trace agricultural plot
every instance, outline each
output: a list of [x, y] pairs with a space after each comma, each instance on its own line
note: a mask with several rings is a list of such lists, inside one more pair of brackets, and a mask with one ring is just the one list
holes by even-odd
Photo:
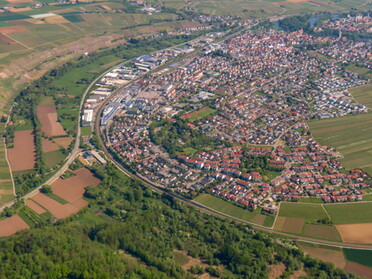
[[91, 185], [97, 186], [101, 181], [93, 175], [88, 169], [84, 168], [72, 172], [76, 175], [65, 179], [58, 178], [51, 186], [54, 194], [58, 196], [71, 203], [73, 203], [82, 198], [85, 191], [84, 187]]
[[54, 104], [52, 105], [39, 105], [37, 108], [37, 112], [38, 118], [41, 124], [41, 131], [45, 136], [49, 137], [58, 136], [62, 136], [66, 135], [66, 133], [63, 128], [61, 124], [58, 120], [57, 111], [55, 106]]
[[13, 234], [19, 231], [30, 228], [28, 224], [18, 215], [15, 215], [13, 216], [0, 221], [0, 236], [8, 236]]
[[372, 223], [365, 223], [361, 224], [350, 224], [336, 225], [337, 229], [341, 235], [343, 241], [346, 242], [353, 243], [372, 244]]
[[327, 214], [326, 213], [320, 204], [312, 204], [290, 203], [281, 203], [280, 207], [279, 216], [287, 217], [300, 218], [304, 218], [308, 220], [317, 220], [327, 218]]
[[305, 224], [307, 225], [304, 226], [303, 235], [323, 239], [327, 239], [331, 240], [342, 241], [340, 234], [334, 226], [324, 225]]
[[225, 201], [217, 197], [207, 194], [201, 194], [194, 200], [206, 206], [223, 213], [243, 220], [252, 222], [258, 213], [257, 211], [252, 212], [246, 209], [241, 208], [227, 201]]
[[372, 222], [372, 203], [368, 202], [363, 203], [341, 204], [334, 204], [324, 205], [324, 207], [328, 213], [335, 224], [349, 224], [368, 223]]
[[305, 222], [305, 220], [304, 218], [300, 218], [286, 217], [278, 216], [274, 225], [274, 229], [280, 231], [299, 234], [303, 231], [302, 230], [303, 226]]
[[341, 152], [343, 154], [344, 158], [339, 161], [347, 168], [360, 168], [372, 166], [372, 113], [368, 113], [364, 114], [350, 116], [346, 116], [341, 118], [330, 119], [317, 121], [309, 121], [310, 130], [315, 139], [322, 145], [327, 145], [335, 147], [337, 151]]
[[64, 205], [49, 197], [43, 194], [39, 193], [32, 198], [32, 200], [42, 207], [49, 211], [50, 213], [58, 219], [61, 219], [66, 218], [71, 215], [76, 213], [79, 211], [89, 203], [81, 199], [76, 202], [73, 204], [67, 203], [69, 204], [64, 204]]
[[359, 87], [354, 88], [349, 90], [355, 100], [360, 103], [366, 106], [370, 109], [372, 109], [372, 86], [371, 84], [367, 84]]
[[336, 268], [337, 267], [339, 268], [343, 268], [346, 266], [347, 262], [345, 258], [344, 254], [341, 249], [330, 249], [315, 247], [312, 245], [306, 244], [299, 244], [300, 249], [302, 250], [311, 256], [312, 256], [326, 262], [330, 262], [334, 264]]
[[62, 151], [58, 149], [58, 150], [48, 152], [43, 154], [44, 160], [47, 167], [52, 168], [57, 165], [61, 163], [65, 159], [66, 155], [62, 153]]
[[359, 264], [352, 262], [348, 262], [345, 269], [346, 272], [353, 273], [364, 278], [372, 278], [371, 273], [372, 275], [372, 268], [368, 267], [364, 265]]
[[34, 136], [32, 130], [25, 130], [21, 131], [15, 131], [14, 146], [15, 147], [8, 149], [8, 158], [12, 171], [20, 171], [33, 169], [35, 164], [35, 155]]
[[371, 268], [372, 268], [372, 251], [365, 250], [345, 249], [344, 248], [344, 253], [347, 260], [360, 264], [367, 266]]
[[53, 151], [59, 150], [59, 146], [53, 142], [48, 139], [43, 138], [42, 141], [42, 149], [43, 153], [45, 153]]

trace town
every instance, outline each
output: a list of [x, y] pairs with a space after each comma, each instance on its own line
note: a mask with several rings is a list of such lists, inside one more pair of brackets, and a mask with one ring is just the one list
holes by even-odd
[[[318, 37], [305, 34], [302, 30], [290, 33], [269, 30], [262, 33], [244, 32], [224, 41], [215, 41], [223, 33], [214, 33], [180, 47], [154, 53], [133, 59], [130, 65], [123, 65], [106, 74], [87, 100], [83, 118], [84, 125], [91, 126], [95, 109], [118, 86], [123, 86], [104, 109], [100, 125], [106, 136], [106, 145], [130, 169], [156, 184], [184, 194], [206, 191], [251, 209], [260, 207], [269, 213], [277, 213], [279, 201], [296, 201], [312, 197], [320, 198], [325, 202], [362, 201], [362, 190], [371, 187], [369, 174], [360, 169], [346, 170], [338, 161], [343, 155], [330, 146], [321, 146], [311, 136], [306, 120], [340, 117], [350, 114], [368, 113], [368, 108], [354, 100], [348, 89], [368, 83], [366, 79], [353, 72], [344, 69], [338, 62], [361, 62], [370, 52], [371, 42], [358, 43], [326, 37]], [[335, 58], [328, 61], [309, 54], [304, 46], [321, 45], [317, 53]], [[176, 63], [166, 63], [179, 56]]]

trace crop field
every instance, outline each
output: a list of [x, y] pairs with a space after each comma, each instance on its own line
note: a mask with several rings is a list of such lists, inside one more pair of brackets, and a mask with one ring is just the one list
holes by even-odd
[[43, 153], [45, 153], [53, 151], [59, 150], [59, 146], [53, 142], [48, 139], [43, 138], [42, 141], [42, 149]]
[[304, 218], [308, 220], [315, 220], [327, 218], [327, 215], [321, 205], [317, 204], [312, 204], [290, 203], [281, 203], [280, 207], [279, 216], [288, 217], [300, 218]]
[[370, 109], [372, 109], [372, 86], [371, 84], [367, 84], [359, 87], [354, 88], [349, 90], [355, 100], [360, 103], [366, 106]]
[[64, 148], [68, 148], [69, 146], [73, 140], [73, 138], [71, 137], [57, 137], [59, 138], [55, 138], [54, 141], [57, 145], [62, 146]]
[[372, 268], [372, 251], [365, 250], [345, 249], [344, 248], [344, 253], [347, 260], [364, 265]]
[[41, 193], [39, 193], [33, 197], [32, 200], [45, 209], [58, 219], [61, 219], [66, 218], [71, 215], [76, 213], [82, 209], [83, 207], [87, 206], [88, 202], [82, 199], [79, 200], [73, 204], [67, 203], [69, 204], [62, 204], [51, 198]]
[[70, 203], [73, 203], [82, 198], [85, 191], [84, 187], [91, 185], [97, 186], [100, 182], [99, 178], [94, 177], [92, 173], [86, 168], [83, 168], [73, 172], [76, 175], [65, 179], [58, 178], [51, 186], [54, 194], [62, 198]]
[[282, 231], [292, 233], [300, 234], [302, 231], [303, 226], [305, 222], [305, 220], [304, 218], [300, 218], [286, 217], [278, 216], [274, 225], [274, 229], [280, 231]]
[[303, 234], [307, 236], [323, 239], [327, 239], [331, 240], [342, 241], [340, 234], [334, 226], [324, 225], [323, 225], [306, 224], [304, 227]]
[[24, 130], [22, 131], [16, 131], [14, 141], [14, 147], [8, 149], [8, 159], [10, 163], [12, 171], [20, 171], [32, 169], [34, 168], [35, 160], [35, 151], [33, 131], [31, 130]]
[[352, 262], [348, 262], [346, 266], [345, 271], [350, 273], [354, 273], [357, 275], [362, 277], [363, 278], [371, 278], [372, 270], [372, 268], [370, 268], [364, 265], [359, 264]]
[[365, 223], [361, 224], [350, 224], [336, 225], [337, 228], [341, 235], [343, 241], [346, 242], [353, 243], [372, 244], [372, 223]]
[[28, 224], [18, 215], [15, 215], [13, 216], [0, 221], [0, 236], [8, 236], [13, 234], [19, 231], [30, 228]]
[[327, 145], [335, 147], [337, 151], [341, 152], [344, 158], [339, 161], [347, 168], [360, 168], [372, 166], [372, 113], [365, 114], [362, 114], [331, 119], [315, 121], [309, 121], [310, 129], [314, 138], [322, 145]]
[[39, 105], [37, 108], [37, 112], [38, 118], [41, 124], [41, 132], [47, 137], [59, 136], [63, 136], [67, 134], [66, 133], [63, 128], [61, 124], [58, 120], [57, 111], [55, 106], [54, 104], [52, 105]]
[[324, 207], [328, 213], [335, 224], [349, 224], [368, 223], [372, 222], [372, 203], [368, 202], [363, 203], [341, 204], [334, 204], [324, 205]]
[[206, 206], [223, 213], [243, 220], [252, 222], [258, 213], [257, 211], [252, 212], [247, 209], [244, 209], [237, 206], [227, 201], [225, 201], [220, 198], [207, 194], [201, 194], [194, 200]]
[[347, 262], [344, 255], [343, 251], [340, 249], [329, 249], [317, 247], [312, 246], [314, 245], [306, 244], [299, 244], [300, 249], [307, 253], [308, 254], [314, 257], [324, 261], [333, 263], [336, 267], [340, 268], [344, 268], [346, 266]]
[[43, 154], [44, 160], [47, 167], [52, 168], [58, 164], [60, 164], [65, 159], [66, 155], [61, 152], [62, 151], [58, 149], [58, 150], [48, 152]]

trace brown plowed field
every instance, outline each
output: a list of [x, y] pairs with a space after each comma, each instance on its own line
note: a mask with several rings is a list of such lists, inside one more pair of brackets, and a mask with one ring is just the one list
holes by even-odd
[[30, 228], [29, 227], [18, 215], [15, 215], [11, 217], [0, 221], [0, 236], [8, 236], [13, 234], [19, 231], [26, 229]]
[[354, 243], [371, 244], [372, 244], [372, 223], [362, 223], [358, 224], [352, 224], [336, 225], [336, 227], [340, 234], [344, 242]]
[[46, 106], [38, 106], [37, 110], [37, 114], [40, 122], [41, 122], [41, 132], [47, 136], [47, 137], [54, 136], [60, 136], [67, 135], [59, 121], [58, 120], [56, 108], [54, 105], [48, 106], [50, 105]]
[[47, 139], [43, 139], [42, 142], [42, 149], [43, 153], [44, 153], [57, 150], [59, 149], [59, 146], [51, 141]]
[[54, 194], [59, 196], [70, 203], [73, 203], [77, 201], [82, 198], [85, 190], [84, 187], [91, 185], [97, 186], [101, 182], [98, 178], [94, 177], [92, 173], [86, 168], [82, 168], [73, 172], [77, 175], [64, 179], [58, 178], [51, 186]]
[[27, 32], [31, 32], [25, 28], [18, 26], [10, 26], [8, 27], [0, 27], [0, 33], [9, 34], [18, 33]]
[[372, 268], [367, 267], [353, 262], [349, 262], [346, 267], [345, 271], [348, 272], [357, 274], [357, 275], [372, 279]]
[[40, 192], [31, 199], [46, 209], [53, 215], [58, 219], [61, 219], [66, 218], [71, 215], [77, 213], [80, 209], [86, 205], [87, 205], [87, 202], [83, 200], [81, 201], [77, 201], [75, 205], [73, 204], [65, 204], [63, 205], [51, 198], [41, 193]]
[[27, 206], [38, 214], [42, 214], [46, 212], [46, 210], [39, 205], [33, 201], [29, 199], [28, 201], [27, 199], [26, 206]]
[[9, 37], [4, 35], [5, 34], [0, 34], [0, 41], [6, 43], [15, 43], [15, 41]]
[[16, 131], [14, 141], [14, 148], [9, 149], [7, 150], [8, 158], [13, 172], [14, 171], [19, 171], [33, 169], [35, 164], [35, 154], [34, 137], [31, 130], [24, 130], [22, 131]]
[[304, 251], [308, 254], [323, 261], [328, 262], [332, 262], [335, 266], [336, 267], [343, 268], [341, 269], [345, 268], [347, 261], [346, 263], [345, 257], [342, 251], [333, 250], [331, 249], [327, 249], [315, 247], [311, 247], [303, 245], [299, 245], [300, 249]]
[[62, 137], [60, 138], [55, 138], [54, 141], [56, 144], [61, 146], [65, 148], [68, 148], [71, 143], [73, 140], [73, 138], [69, 137]]

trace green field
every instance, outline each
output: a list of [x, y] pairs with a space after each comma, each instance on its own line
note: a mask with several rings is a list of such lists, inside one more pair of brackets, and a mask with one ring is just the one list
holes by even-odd
[[339, 233], [336, 228], [337, 227], [326, 225], [305, 224], [304, 228], [303, 229], [303, 235], [322, 239], [334, 240], [338, 241], [342, 241], [341, 237]]
[[212, 115], [216, 112], [214, 111], [216, 110], [209, 108], [202, 110], [198, 112], [197, 112], [194, 114], [189, 118], [188, 119], [192, 122], [196, 120], [198, 120]]
[[87, 136], [91, 135], [92, 131], [92, 128], [90, 127], [81, 127], [81, 136]]
[[56, 151], [51, 151], [43, 154], [44, 160], [46, 165], [50, 168], [52, 168], [58, 164], [59, 164], [65, 159], [66, 155], [63, 154], [61, 150], [54, 150]]
[[340, 118], [336, 118], [317, 121], [315, 120], [308, 122], [313, 136], [321, 145], [327, 145], [335, 147], [337, 151], [341, 152], [343, 154], [344, 158], [339, 161], [347, 168], [360, 168], [372, 166], [372, 113], [366, 113], [368, 114], [352, 115]]
[[372, 251], [365, 250], [345, 249], [344, 249], [343, 248], [346, 259], [353, 262], [367, 266], [372, 268]]
[[365, 223], [372, 222], [372, 203], [353, 203], [351, 204], [329, 204], [324, 206], [326, 210], [335, 224], [346, 224]]
[[354, 88], [349, 90], [355, 100], [360, 103], [371, 109], [372, 109], [372, 86], [371, 84], [367, 84], [359, 87]]
[[223, 200], [220, 198], [207, 194], [201, 194], [194, 200], [206, 206], [223, 213], [243, 220], [251, 222], [256, 215], [259, 214], [257, 211], [252, 212], [246, 209], [241, 208], [227, 201]]
[[363, 76], [367, 78], [372, 78], [372, 71], [370, 69], [362, 67], [359, 67], [355, 65], [350, 65], [346, 67], [346, 69], [354, 72]]
[[321, 205], [317, 204], [308, 204], [294, 203], [290, 203], [284, 202], [286, 203], [281, 203], [280, 207], [279, 216], [288, 217], [300, 218], [304, 218], [307, 220], [317, 220], [327, 218], [327, 215]]

